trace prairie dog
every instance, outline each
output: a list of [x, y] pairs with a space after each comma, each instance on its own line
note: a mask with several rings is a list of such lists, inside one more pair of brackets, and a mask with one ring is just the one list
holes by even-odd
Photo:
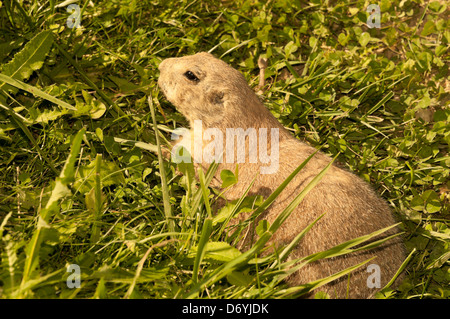
[[[214, 155], [221, 159], [214, 186], [220, 187], [220, 170], [227, 169], [234, 171], [239, 150], [237, 146], [228, 147], [227, 133], [240, 131], [245, 136], [245, 163], [239, 163], [238, 183], [229, 188], [224, 195], [227, 200], [239, 199], [256, 175], [256, 181], [250, 191], [250, 195], [258, 194], [267, 197], [310, 155], [317, 150], [292, 136], [265, 107], [250, 87], [241, 73], [209, 53], [202, 52], [194, 55], [163, 60], [159, 66], [160, 74], [158, 84], [168, 100], [187, 118], [191, 126], [190, 133], [195, 140], [194, 131], [196, 126], [204, 132], [212, 128], [216, 132], [215, 141], [223, 146], [219, 155], [216, 148]], [[385, 201], [378, 197], [368, 184], [352, 173], [333, 165], [319, 183], [307, 195], [268, 243], [275, 246], [289, 244], [297, 234], [322, 214], [327, 213], [306, 235], [288, 258], [294, 259], [325, 250], [348, 240], [371, 233], [395, 223], [390, 209]], [[397, 236], [376, 249], [313, 262], [288, 277], [287, 283], [293, 286], [323, 278], [375, 256], [378, 257], [350, 274], [349, 284], [347, 275], [319, 289], [326, 292], [333, 298], [345, 298], [347, 294], [351, 298], [372, 298], [378, 289], [368, 284], [368, 278], [371, 274], [366, 265], [373, 264], [379, 267], [379, 287], [383, 287], [391, 280], [404, 259], [404, 246]], [[272, 223], [279, 214], [310, 181], [332, 160], [319, 151], [281, 193], [275, 201], [260, 217]], [[241, 243], [241, 249], [247, 249], [257, 236], [251, 228], [248, 235]], [[237, 223], [249, 217], [249, 213], [239, 215], [233, 222]], [[196, 158], [205, 169], [211, 161], [200, 158]], [[210, 140], [205, 142], [204, 136], [199, 149], [204, 151]], [[391, 235], [398, 231], [395, 229], [381, 236]], [[250, 141], [256, 136], [258, 142], [256, 146]], [[266, 138], [258, 133], [266, 131]], [[196, 151], [191, 143], [191, 153]], [[227, 159], [230, 151], [235, 154]]]

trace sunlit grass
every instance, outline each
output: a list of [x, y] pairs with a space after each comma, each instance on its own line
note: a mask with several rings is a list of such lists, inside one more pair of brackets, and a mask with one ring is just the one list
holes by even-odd
[[[160, 158], [157, 146], [165, 144], [174, 128], [186, 126], [186, 120], [157, 93], [158, 65], [163, 58], [209, 51], [241, 71], [255, 90], [259, 80], [257, 60], [261, 56], [268, 58], [265, 87], [259, 92], [267, 107], [293, 135], [318, 147], [370, 183], [390, 203], [403, 231], [409, 255], [404, 283], [395, 292], [387, 287], [382, 298], [448, 298], [449, 261], [449, 171], [448, 44], [450, 36], [444, 2], [411, 0], [398, 4], [381, 2], [381, 29], [366, 27], [367, 14], [364, 1], [324, 4], [317, 0], [305, 5], [282, 1], [193, 2], [103, 1], [81, 3], [81, 29], [67, 27], [68, 12], [53, 1], [3, 2], [0, 11], [0, 290], [1, 298], [289, 298], [301, 295], [352, 269], [303, 287], [288, 288], [281, 279], [309, 259], [287, 262], [285, 258], [304, 232], [277, 254], [260, 257], [266, 241], [292, 207], [260, 235], [260, 241], [247, 253], [235, 249], [235, 239], [226, 236], [227, 221], [242, 210], [260, 214], [273, 198], [243, 198], [220, 212], [214, 211], [217, 195], [209, 186], [215, 167], [195, 178], [190, 165], [177, 167], [184, 175], [178, 176], [175, 165]], [[81, 288], [72, 290], [67, 286], [69, 263], [81, 266]], [[339, 247], [320, 256], [345, 253], [352, 247]], [[227, 172], [231, 183], [235, 173]]]

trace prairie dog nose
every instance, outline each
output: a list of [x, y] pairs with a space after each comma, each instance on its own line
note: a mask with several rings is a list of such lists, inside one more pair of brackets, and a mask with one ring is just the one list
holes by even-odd
[[169, 59], [165, 59], [159, 64], [158, 69], [161, 71], [163, 71], [168, 68], [171, 63], [172, 63], [174, 58], [167, 58]]
[[165, 62], [168, 60], [164, 60], [159, 64], [158, 68], [161, 72], [162, 71], [167, 63]]

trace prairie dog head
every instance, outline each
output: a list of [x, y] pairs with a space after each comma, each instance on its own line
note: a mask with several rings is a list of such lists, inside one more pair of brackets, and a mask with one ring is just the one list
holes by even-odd
[[158, 83], [165, 96], [189, 121], [192, 127], [194, 120], [201, 120], [207, 126], [237, 125], [244, 128], [246, 123], [239, 123], [242, 118], [249, 120], [253, 118], [252, 114], [266, 110], [250, 87], [241, 73], [205, 51], [197, 54], [178, 58], [170, 58], [163, 61], [159, 64], [160, 75]]

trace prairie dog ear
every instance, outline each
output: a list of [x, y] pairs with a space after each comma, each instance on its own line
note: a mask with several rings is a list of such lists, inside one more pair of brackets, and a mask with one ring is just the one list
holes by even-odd
[[214, 105], [222, 106], [224, 104], [224, 100], [225, 92], [221, 90], [214, 89], [210, 89], [207, 93], [207, 98], [210, 103]]

